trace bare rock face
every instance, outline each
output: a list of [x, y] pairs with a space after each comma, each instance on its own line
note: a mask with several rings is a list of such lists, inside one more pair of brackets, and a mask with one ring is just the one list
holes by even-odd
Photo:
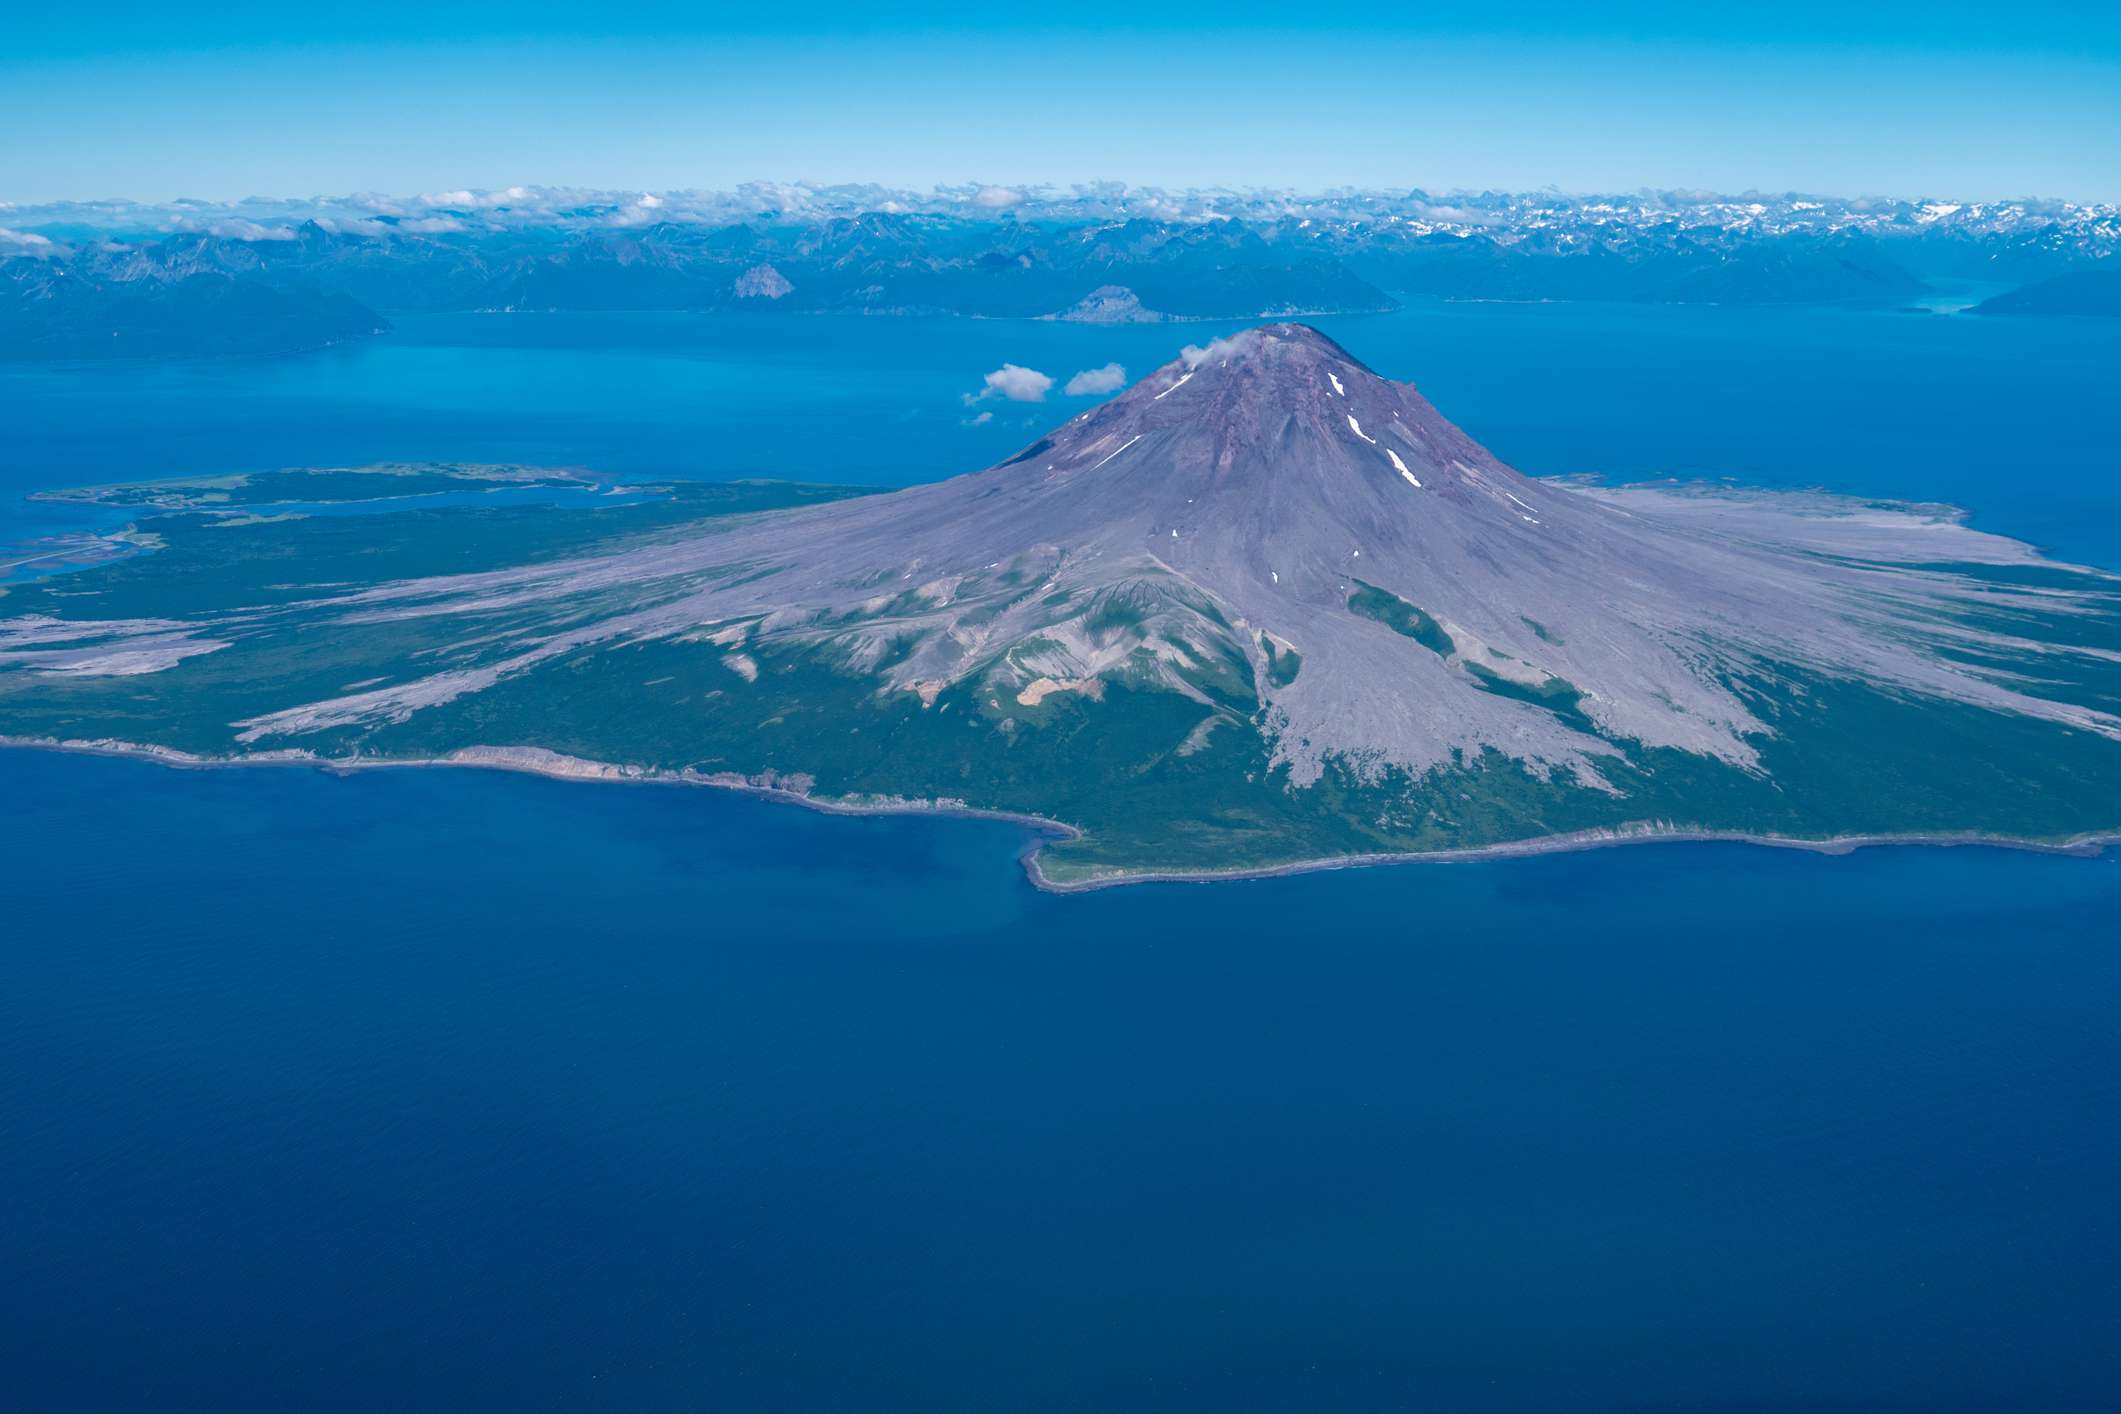
[[758, 298], [777, 300], [792, 292], [794, 286], [771, 264], [761, 264], [745, 271], [734, 282], [733, 291], [736, 297], [745, 299]]
[[1106, 682], [1155, 687], [1214, 702], [1218, 683], [1237, 682], [1262, 709], [1250, 720], [1299, 788], [1336, 760], [1361, 778], [1502, 754], [1543, 775], [1564, 767], [1592, 786], [1621, 741], [1676, 749], [1752, 769], [1765, 722], [1735, 684], [1785, 667], [2121, 736], [2121, 722], [2089, 708], [2041, 698], [2027, 680], [1977, 672], [1950, 650], [1999, 651], [2013, 646], [1960, 625], [1994, 588], [1942, 566], [2030, 558], [2024, 547], [1973, 532], [1946, 514], [1812, 498], [1574, 488], [1519, 475], [1445, 419], [1409, 384], [1384, 379], [1310, 327], [1276, 323], [1193, 349], [993, 469], [901, 492], [741, 519], [610, 555], [506, 572], [395, 584], [356, 597], [365, 618], [551, 606], [549, 628], [491, 666], [291, 710], [248, 724], [252, 739], [412, 711], [590, 644], [664, 637], [831, 648], [851, 669], [930, 703], [940, 687], [970, 679], [1028, 707], [1059, 691], [1096, 700]]
[[1098, 288], [1067, 309], [1047, 317], [1060, 321], [1093, 324], [1145, 324], [1167, 322], [1168, 316], [1146, 308], [1132, 290], [1122, 286], [1106, 285]]

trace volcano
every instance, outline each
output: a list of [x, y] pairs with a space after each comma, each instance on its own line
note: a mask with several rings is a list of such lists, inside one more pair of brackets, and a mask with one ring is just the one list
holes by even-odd
[[[1608, 487], [1524, 477], [1443, 417], [1411, 384], [1384, 379], [1316, 329], [1275, 323], [1194, 348], [990, 470], [898, 492], [701, 522], [539, 564], [354, 587], [302, 601], [311, 631], [391, 624], [455, 625], [440, 667], [232, 719], [232, 752], [290, 747], [389, 756], [538, 751], [648, 770], [769, 784], [852, 805], [939, 801], [1034, 814], [1074, 825], [1084, 879], [1658, 831], [1826, 839], [1857, 833], [1991, 832], [2052, 840], [2121, 823], [2078, 786], [2121, 783], [2121, 723], [2105, 637], [2118, 608], [2110, 576], [2044, 562], [2026, 546], [1971, 530], [1949, 509], [1695, 487]], [[257, 628], [225, 620], [210, 631], [238, 643]]]

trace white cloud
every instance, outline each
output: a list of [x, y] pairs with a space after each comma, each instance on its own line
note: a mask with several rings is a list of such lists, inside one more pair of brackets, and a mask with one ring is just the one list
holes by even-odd
[[418, 199], [427, 206], [455, 209], [492, 209], [541, 200], [548, 193], [523, 186], [512, 186], [500, 191], [476, 191], [461, 189], [425, 195]]
[[982, 412], [967, 420], [964, 425], [977, 427], [992, 421], [994, 415], [991, 410]]
[[654, 194], [644, 193], [638, 200], [636, 204], [640, 207], [650, 209], [660, 208], [664, 205], [664, 201]]
[[392, 226], [374, 218], [319, 216], [313, 219], [321, 229], [335, 234], [350, 235], [382, 236], [391, 233]]
[[1065, 386], [1065, 393], [1070, 396], [1102, 395], [1116, 391], [1126, 384], [1126, 373], [1123, 366], [1115, 362], [1096, 368], [1082, 370], [1071, 377]]
[[0, 252], [17, 255], [49, 256], [58, 253], [49, 238], [33, 233], [16, 231], [0, 226]]
[[1256, 331], [1249, 330], [1215, 340], [1205, 346], [1188, 345], [1180, 353], [1187, 369], [1194, 369], [1211, 360], [1220, 361], [1248, 352], [1254, 345], [1258, 337]]
[[969, 404], [997, 396], [1016, 402], [1043, 402], [1054, 381], [1052, 377], [1036, 370], [1005, 362], [1000, 368], [985, 375], [983, 388], [978, 393], [965, 395], [965, 401]]
[[991, 209], [1000, 209], [1020, 205], [1025, 199], [1021, 192], [1014, 189], [992, 186], [982, 186], [972, 197], [973, 202], [980, 207]]
[[296, 239], [296, 232], [288, 226], [267, 226], [241, 218], [214, 222], [208, 225], [207, 233], [215, 237], [249, 242], [272, 241], [290, 241]]
[[400, 221], [398, 229], [403, 231], [417, 233], [444, 233], [459, 232], [467, 229], [466, 223], [454, 217], [438, 216]]

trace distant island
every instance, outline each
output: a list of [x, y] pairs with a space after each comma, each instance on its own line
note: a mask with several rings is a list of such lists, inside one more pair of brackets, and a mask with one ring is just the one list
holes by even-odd
[[838, 810], [976, 810], [1030, 818], [1049, 828], [1033, 871], [1054, 888], [1656, 838], [1738, 837], [1823, 846], [1863, 839], [1994, 839], [2069, 848], [2121, 828], [2121, 580], [1970, 529], [1951, 509], [1679, 484], [1617, 487], [1527, 478], [1502, 463], [1421, 398], [1305, 325], [1278, 323], [1196, 347], [987, 471], [891, 493], [779, 483], [622, 484], [582, 472], [452, 465], [306, 470], [54, 493], [141, 512], [99, 565], [9, 586], [0, 600], [0, 735], [16, 743], [144, 752], [186, 762], [462, 763], [601, 778], [682, 780], [767, 792]]

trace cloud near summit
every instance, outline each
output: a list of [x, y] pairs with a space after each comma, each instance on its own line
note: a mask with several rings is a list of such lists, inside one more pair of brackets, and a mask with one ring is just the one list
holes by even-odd
[[1125, 385], [1126, 373], [1123, 366], [1115, 362], [1096, 368], [1082, 370], [1071, 377], [1063, 389], [1068, 396], [1100, 395], [1117, 391]]
[[1194, 369], [1211, 360], [1219, 362], [1249, 352], [1257, 342], [1256, 331], [1248, 330], [1214, 340], [1205, 346], [1189, 345], [1182, 350], [1181, 357], [1189, 370]]
[[982, 388], [979, 392], [965, 395], [965, 403], [971, 404], [993, 397], [999, 397], [1018, 402], [1043, 402], [1054, 381], [1052, 377], [1036, 370], [1006, 362], [999, 368], [985, 375]]

